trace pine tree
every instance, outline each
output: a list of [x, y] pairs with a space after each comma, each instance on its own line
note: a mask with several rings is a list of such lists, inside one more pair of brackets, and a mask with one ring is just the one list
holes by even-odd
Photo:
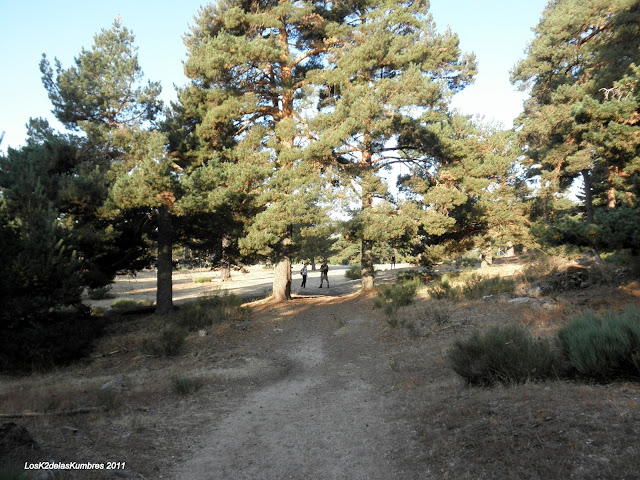
[[[566, 189], [577, 176], [583, 180], [586, 219], [590, 223], [594, 221], [594, 209], [601, 205], [613, 209], [623, 201], [637, 201], [633, 178], [640, 167], [639, 117], [640, 107], [639, 68], [640, 62], [640, 6], [637, 1], [626, 0], [604, 1], [557, 0], [549, 3], [535, 31], [536, 35], [527, 52], [527, 57], [518, 64], [512, 73], [512, 81], [525, 89], [531, 87], [531, 95], [519, 120], [522, 126], [520, 135], [535, 176], [540, 174], [542, 195], [552, 201], [556, 192]], [[550, 204], [545, 210], [545, 219], [550, 222], [552, 213]]]
[[328, 49], [339, 41], [340, 13], [331, 10], [332, 2], [290, 1], [258, 1], [224, 0], [202, 9], [186, 39], [189, 55], [184, 69], [192, 84], [181, 95], [183, 108], [192, 113], [198, 124], [195, 130], [201, 145], [200, 160], [208, 162], [221, 145], [231, 140], [234, 150], [225, 159], [225, 177], [230, 185], [241, 179], [253, 205], [259, 208], [239, 245], [244, 254], [251, 253], [271, 258], [276, 264], [272, 296], [277, 300], [289, 299], [291, 294], [291, 259], [294, 254], [293, 231], [295, 225], [309, 223], [313, 212], [307, 207], [314, 203], [318, 190], [311, 185], [318, 180], [318, 169], [311, 163], [304, 160], [303, 150], [309, 139], [305, 110], [308, 106], [304, 96], [311, 92], [308, 72], [322, 67]]
[[437, 142], [423, 136], [419, 142], [417, 132], [425, 132], [425, 125], [440, 121], [446, 113], [450, 94], [465, 87], [476, 70], [473, 55], [460, 55], [457, 36], [449, 32], [438, 34], [428, 10], [428, 2], [420, 1], [399, 2], [388, 0], [349, 2], [346, 18], [351, 27], [331, 50], [328, 60], [330, 67], [314, 73], [314, 81], [323, 85], [320, 107], [322, 113], [314, 124], [321, 138], [310, 147], [310, 155], [323, 161], [342, 177], [347, 185], [353, 188], [359, 199], [360, 207], [350, 226], [350, 236], [356, 236], [361, 243], [362, 289], [373, 288], [373, 248], [375, 243], [387, 242], [407, 234], [417, 228], [409, 207], [395, 205], [380, 175], [397, 163], [421, 165], [425, 155], [433, 155]]
[[530, 244], [527, 197], [530, 193], [524, 181], [518, 159], [520, 151], [514, 140], [513, 133], [476, 122], [467, 117], [454, 115], [447, 122], [443, 122], [431, 129], [433, 136], [439, 138], [438, 155], [400, 179], [401, 190], [416, 209], [413, 215], [420, 220], [419, 233], [424, 239], [421, 243], [436, 246], [421, 250], [419, 245], [412, 245], [412, 255], [422, 254], [432, 261], [445, 254], [457, 253], [474, 248], [481, 248], [487, 257], [494, 246], [504, 247], [511, 244]]
[[171, 175], [171, 169], [174, 164], [164, 153], [165, 136], [152, 130], [156, 116], [161, 112], [162, 103], [159, 99], [160, 84], [151, 82], [143, 83], [143, 74], [139, 64], [133, 34], [116, 19], [111, 28], [94, 36], [94, 42], [90, 50], [82, 49], [73, 66], [65, 69], [57, 59], [55, 72], [44, 54], [40, 65], [44, 85], [53, 104], [53, 113], [67, 128], [85, 133], [91, 147], [101, 154], [108, 167], [104, 180], [110, 187], [109, 198], [100, 214], [112, 220], [122, 215], [134, 218], [151, 214], [157, 220], [158, 258], [157, 312], [164, 313], [172, 309], [171, 212], [175, 199], [173, 191], [175, 180]]

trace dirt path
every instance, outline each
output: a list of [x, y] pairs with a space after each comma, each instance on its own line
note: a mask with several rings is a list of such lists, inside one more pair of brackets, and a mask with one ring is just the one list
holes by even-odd
[[[379, 337], [380, 323], [371, 319], [372, 301], [352, 295], [346, 298], [309, 298], [296, 301], [295, 314], [259, 333], [263, 338], [259, 344], [272, 362], [287, 365], [282, 376], [250, 390], [232, 409], [228, 414], [212, 425], [201, 441], [205, 447], [195, 452], [192, 458], [177, 468], [175, 477], [179, 479], [315, 479], [399, 479], [428, 478], [427, 472], [418, 466], [410, 453], [420, 448], [403, 416], [402, 402], [394, 387], [388, 383], [391, 370]], [[347, 304], [352, 305], [353, 318], [342, 318]]]

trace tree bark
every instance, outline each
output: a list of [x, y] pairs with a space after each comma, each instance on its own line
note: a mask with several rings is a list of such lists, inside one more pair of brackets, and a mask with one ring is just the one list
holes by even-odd
[[230, 239], [227, 235], [223, 235], [221, 242], [221, 281], [223, 282], [231, 280], [231, 268], [229, 260], [227, 253], [227, 250], [231, 243]]
[[172, 255], [172, 231], [171, 214], [166, 206], [161, 206], [158, 211], [158, 247], [157, 270], [157, 284], [156, 307], [156, 313], [163, 315], [168, 313], [173, 309], [172, 294], [172, 272], [173, 268]]
[[607, 193], [607, 206], [610, 210], [616, 208], [616, 191], [614, 183], [615, 178], [617, 175], [617, 167], [611, 165], [608, 169], [608, 183], [609, 185]]
[[590, 175], [588, 170], [582, 170], [581, 173], [583, 178], [584, 186], [585, 201], [585, 205], [587, 220], [588, 224], [593, 224], [594, 222], [593, 197], [591, 181]]
[[291, 268], [291, 262], [289, 256], [285, 256], [276, 263], [274, 271], [273, 291], [272, 295], [275, 301], [285, 301], [291, 299], [291, 285], [292, 281]]
[[492, 265], [493, 263], [492, 247], [490, 246], [485, 246], [482, 251], [481, 254], [481, 267], [487, 267]]
[[365, 291], [373, 289], [374, 285], [374, 274], [373, 251], [373, 242], [368, 240], [362, 240], [361, 257], [361, 280], [362, 290]]

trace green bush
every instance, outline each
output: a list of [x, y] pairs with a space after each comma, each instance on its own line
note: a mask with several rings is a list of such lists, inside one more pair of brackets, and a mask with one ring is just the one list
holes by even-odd
[[460, 300], [462, 297], [462, 293], [461, 289], [452, 285], [450, 276], [445, 274], [432, 284], [428, 289], [428, 293], [432, 298], [441, 300], [444, 299], [448, 299], [454, 301]]
[[202, 380], [198, 378], [178, 377], [173, 377], [171, 385], [173, 392], [182, 395], [188, 395], [194, 393], [202, 388], [203, 384]]
[[456, 301], [464, 299], [471, 300], [481, 298], [488, 295], [497, 295], [505, 293], [512, 293], [515, 289], [516, 284], [515, 280], [498, 277], [493, 277], [487, 278], [473, 273], [469, 275], [466, 272], [461, 275], [455, 277], [456, 285], [453, 285], [452, 280], [454, 277], [448, 275], [444, 275], [436, 282], [431, 285], [428, 290], [431, 297], [435, 299], [446, 299]]
[[404, 323], [398, 320], [397, 313], [399, 308], [413, 304], [418, 287], [422, 284], [418, 279], [412, 281], [402, 282], [392, 285], [383, 285], [378, 288], [378, 295], [375, 301], [376, 308], [382, 308], [390, 325], [394, 327]]
[[70, 309], [61, 311], [54, 311], [28, 318], [29, 322], [19, 318], [11, 318], [0, 324], [0, 370], [46, 370], [55, 366], [68, 364], [87, 354], [90, 350], [94, 339], [101, 335], [104, 329], [103, 319]]
[[242, 305], [242, 300], [238, 297], [234, 295], [225, 293], [226, 294], [206, 297], [181, 307], [176, 314], [176, 323], [187, 330], [192, 331], [218, 324], [246, 320], [250, 314], [250, 310]]
[[502, 384], [506, 385], [525, 382], [531, 380], [540, 380], [558, 375], [560, 362], [558, 358], [553, 352], [548, 342], [541, 339], [533, 339], [531, 335], [524, 327], [510, 325], [508, 326], [494, 326], [484, 333], [476, 332], [469, 338], [465, 340], [457, 340], [447, 353], [447, 357], [451, 368], [470, 385], [479, 386], [490, 386], [496, 384]]
[[432, 280], [432, 274], [430, 270], [410, 270], [406, 271], [400, 272], [397, 275], [397, 282], [404, 282], [416, 280], [420, 282], [421, 284], [425, 284]]
[[112, 286], [107, 284], [106, 286], [95, 288], [88, 288], [88, 294], [89, 298], [93, 300], [100, 300], [114, 298], [114, 294], [110, 293]]
[[601, 382], [605, 382], [620, 378], [640, 378], [640, 308], [632, 305], [620, 314], [610, 310], [602, 315], [597, 315], [591, 311], [586, 312], [578, 316], [566, 327], [560, 330], [558, 334], [563, 350], [572, 366], [578, 374]]
[[173, 324], [169, 324], [157, 334], [144, 340], [142, 344], [142, 350], [147, 354], [165, 357], [172, 357], [180, 354], [183, 348], [187, 334], [187, 330], [180, 326]]
[[462, 285], [462, 295], [467, 299], [477, 299], [487, 295], [497, 295], [505, 293], [511, 293], [514, 291], [516, 284], [515, 280], [496, 277], [484, 278], [474, 274]]
[[147, 299], [138, 301], [128, 298], [122, 298], [124, 299], [119, 299], [115, 301], [111, 304], [111, 308], [119, 310], [123, 310], [139, 308], [153, 306], [153, 301]]
[[351, 280], [354, 280], [361, 279], [362, 275], [361, 268], [360, 266], [353, 266], [351, 267], [345, 271], [345, 277]]
[[476, 256], [463, 257], [456, 260], [456, 265], [467, 268], [465, 267], [473, 267], [481, 263], [481, 261], [477, 254]]
[[194, 278], [193, 281], [195, 283], [207, 283], [212, 282], [212, 278], [210, 277], [196, 277], [198, 278]]

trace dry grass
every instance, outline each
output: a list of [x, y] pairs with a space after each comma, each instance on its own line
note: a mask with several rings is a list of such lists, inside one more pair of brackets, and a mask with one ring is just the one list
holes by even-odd
[[[488, 478], [495, 479], [599, 478], [604, 479], [637, 478], [640, 470], [640, 447], [636, 441], [640, 430], [640, 384], [627, 382], [599, 385], [568, 381], [553, 381], [526, 384], [512, 387], [476, 388], [467, 387], [448, 368], [444, 355], [454, 339], [466, 337], [475, 329], [483, 330], [491, 325], [513, 323], [527, 326], [534, 335], [553, 338], [560, 327], [565, 326], [576, 313], [591, 308], [599, 311], [637, 302], [640, 287], [636, 281], [618, 287], [604, 285], [557, 294], [553, 309], [541, 309], [529, 304], [513, 305], [503, 298], [492, 301], [460, 301], [455, 303], [430, 300], [422, 291], [415, 305], [403, 311], [410, 323], [421, 325], [423, 335], [417, 336], [412, 331], [388, 330], [392, 370], [399, 384], [407, 388], [406, 400], [415, 415], [415, 424], [424, 448], [423, 460], [437, 478], [466, 479]], [[528, 271], [529, 279], [537, 278], [562, 265], [545, 263]], [[507, 273], [514, 275], [519, 270], [511, 267]], [[493, 267], [492, 274], [500, 269]]]
[[[506, 298], [489, 301], [434, 302], [420, 291], [414, 304], [401, 310], [412, 329], [389, 329], [378, 311], [379, 329], [388, 354], [379, 360], [388, 364], [390, 390], [401, 393], [403, 405], [394, 406], [412, 422], [422, 448], [412, 454], [419, 470], [421, 464], [438, 479], [637, 478], [640, 471], [640, 384], [627, 382], [599, 385], [560, 381], [485, 389], [465, 387], [446, 364], [446, 351], [454, 340], [494, 324], [517, 323], [527, 326], [535, 335], [551, 337], [577, 313], [590, 307], [598, 310], [625, 305], [640, 299], [640, 284], [636, 281], [618, 287], [605, 285], [556, 295], [554, 309], [547, 310], [508, 303]], [[46, 458], [61, 461], [107, 458], [117, 461], [126, 455], [129, 472], [155, 478], [189, 456], [190, 452], [203, 447], [200, 435], [232, 409], [234, 401], [281, 372], [282, 365], [269, 364], [268, 337], [283, 322], [295, 322], [313, 328], [303, 312], [306, 299], [282, 304], [256, 302], [252, 321], [218, 325], [204, 337], [192, 332], [187, 337], [183, 356], [171, 359], [149, 357], [141, 351], [142, 338], [158, 329], [158, 320], [151, 317], [130, 317], [111, 322], [107, 335], [96, 345], [90, 358], [64, 369], [25, 377], [2, 377], [0, 384], [0, 413], [40, 412], [44, 415], [18, 419], [46, 449]], [[340, 322], [340, 318], [355, 318], [366, 303], [372, 310], [374, 298], [351, 297], [314, 299], [313, 307], [340, 306], [341, 316], [323, 319], [337, 328], [358, 328]], [[113, 408], [74, 415], [56, 415], [80, 408], [97, 406], [99, 388], [117, 374], [124, 374], [127, 387], [118, 393]], [[172, 378], [198, 379], [200, 388], [186, 396], [173, 391]], [[520, 276], [524, 266], [511, 264], [489, 268], [481, 274]], [[68, 478], [97, 479], [112, 478], [98, 472], [69, 473]]]

